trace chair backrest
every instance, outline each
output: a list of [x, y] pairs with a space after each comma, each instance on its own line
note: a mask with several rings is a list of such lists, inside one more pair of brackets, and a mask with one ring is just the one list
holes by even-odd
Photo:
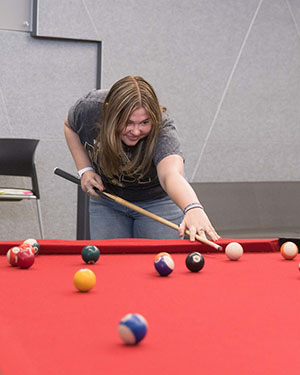
[[22, 176], [31, 177], [32, 181], [32, 189], [35, 195], [39, 198], [39, 190], [38, 186], [36, 170], [34, 160], [35, 151], [38, 144], [39, 140], [35, 139], [31, 139], [5, 138], [0, 138], [0, 175], [15, 176]]

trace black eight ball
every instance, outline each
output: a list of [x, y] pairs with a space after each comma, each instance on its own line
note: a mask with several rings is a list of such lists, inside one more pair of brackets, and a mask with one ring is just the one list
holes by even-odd
[[193, 252], [189, 254], [188, 255], [186, 258], [186, 265], [188, 269], [192, 272], [198, 272], [204, 267], [205, 261], [203, 255], [198, 252]]

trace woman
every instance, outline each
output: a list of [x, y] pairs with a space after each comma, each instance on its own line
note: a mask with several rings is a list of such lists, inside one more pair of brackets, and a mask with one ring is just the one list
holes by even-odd
[[94, 188], [114, 194], [174, 223], [179, 225], [179, 237], [183, 236], [186, 229], [190, 230], [190, 240], [194, 242], [196, 233], [204, 237], [208, 234], [212, 240], [217, 240], [219, 237], [209, 220], [194, 191], [184, 177], [184, 162], [176, 129], [165, 108], [160, 105], [152, 86], [141, 77], [127, 76], [114, 84], [110, 90], [94, 90], [79, 100], [70, 109], [65, 121], [64, 130], [67, 143], [76, 165], [81, 182], [82, 190], [90, 196], [90, 227], [92, 240], [100, 240], [112, 238], [145, 238], [168, 239], [178, 238], [177, 232], [143, 215], [122, 206], [103, 195], [97, 194]]

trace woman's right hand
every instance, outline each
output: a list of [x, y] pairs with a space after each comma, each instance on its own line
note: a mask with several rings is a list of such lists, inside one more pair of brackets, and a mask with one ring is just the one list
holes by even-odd
[[99, 195], [95, 189], [95, 188], [99, 190], [101, 193], [104, 189], [104, 186], [100, 176], [96, 172], [92, 171], [87, 171], [82, 175], [81, 180], [81, 186], [82, 190], [90, 196], [93, 196], [98, 197]]

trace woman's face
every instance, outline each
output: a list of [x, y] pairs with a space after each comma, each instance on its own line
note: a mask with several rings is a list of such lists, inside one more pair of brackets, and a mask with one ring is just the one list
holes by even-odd
[[135, 146], [139, 141], [147, 136], [151, 130], [152, 125], [149, 116], [144, 108], [140, 108], [134, 111], [133, 111], [125, 127], [121, 133], [121, 140], [128, 146]]

